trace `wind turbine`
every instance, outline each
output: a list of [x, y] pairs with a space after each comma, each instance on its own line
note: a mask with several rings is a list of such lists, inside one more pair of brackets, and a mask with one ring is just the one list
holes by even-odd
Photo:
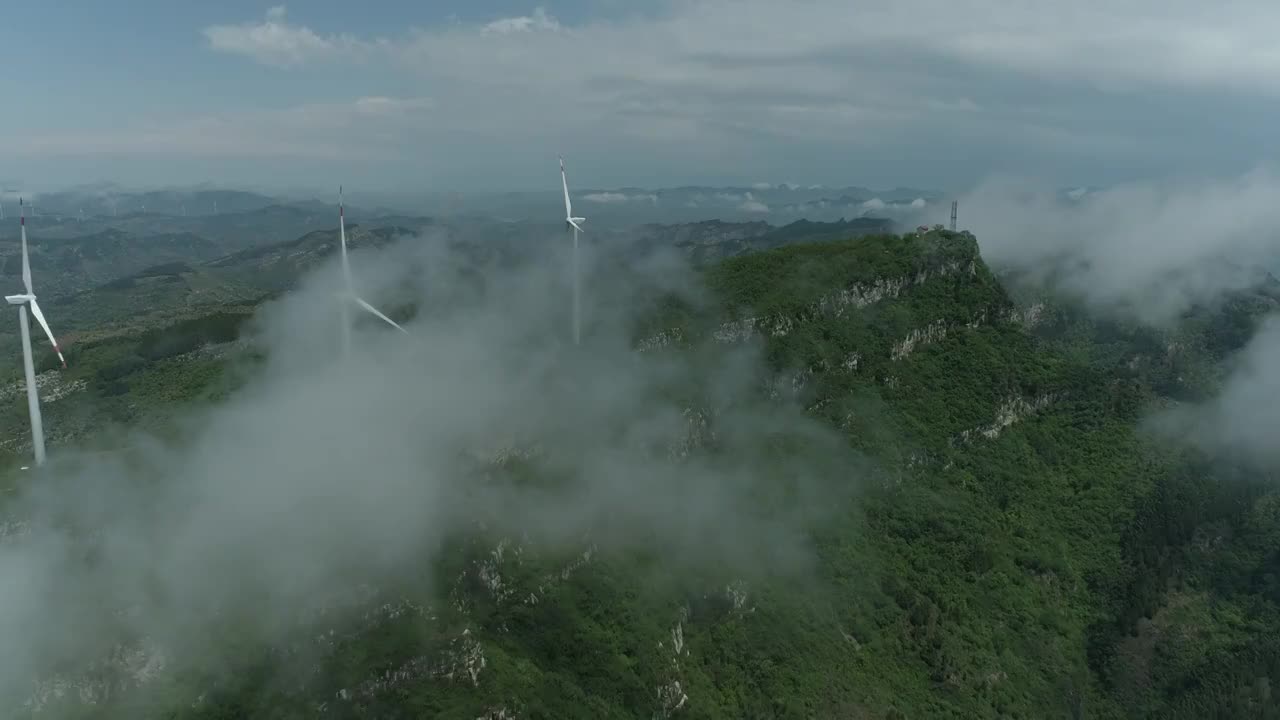
[[41, 415], [36, 385], [27, 309], [29, 305], [32, 314], [41, 326], [65, 368], [66, 362], [38, 304], [33, 290], [25, 228], [25, 210], [20, 197], [22, 272], [25, 294], [4, 296], [7, 302], [19, 306], [20, 329], [30, 418], [36, 466], [43, 465], [45, 458], [45, 449]]
[[575, 345], [580, 344], [580, 285], [579, 262], [579, 235], [582, 231], [580, 223], [585, 222], [586, 218], [573, 216], [563, 157], [560, 156], [560, 168], [564, 193], [565, 209], [566, 215], [565, 219], [567, 229], [572, 232], [573, 242], [572, 267], [573, 297], [572, 319], [573, 323], [573, 336]]
[[384, 321], [404, 333], [409, 334], [406, 330], [376, 308], [355, 294], [350, 270], [345, 232], [345, 215], [342, 189], [340, 185], [340, 249], [342, 270], [345, 286], [340, 298], [341, 325], [343, 336], [343, 355], [349, 354], [350, 348], [350, 318], [348, 302], [353, 303], [359, 307]]

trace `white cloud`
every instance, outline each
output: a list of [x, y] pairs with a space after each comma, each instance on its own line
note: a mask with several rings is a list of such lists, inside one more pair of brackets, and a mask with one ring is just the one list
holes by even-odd
[[590, 202], [602, 204], [619, 204], [633, 202], [648, 202], [654, 204], [658, 202], [657, 196], [652, 194], [629, 194], [614, 192], [600, 192], [583, 195], [583, 199]]
[[[1094, 115], [1073, 109], [1070, 91], [1088, 94], [1103, 85], [1121, 83], [1127, 89], [1243, 89], [1280, 93], [1280, 54], [1272, 58], [1263, 17], [1280, 22], [1280, 6], [1239, 2], [1211, 9], [1183, 1], [1152, 6], [1149, 0], [1124, 5], [1088, 0], [1066, 12], [1044, 3], [1009, 0], [963, 0], [940, 8], [928, 0], [877, 0], [856, 4], [827, 0], [782, 5], [764, 0], [688, 0], [667, 5], [662, 13], [564, 25], [544, 13], [477, 24], [420, 29], [385, 46], [401, 65], [436, 88], [452, 87], [459, 98], [458, 112], [494, 120], [487, 131], [503, 132], [497, 121], [517, 117], [521, 133], [607, 133], [660, 143], [698, 145], [711, 158], [744, 151], [752, 142], [834, 144], [849, 148], [880, 148], [887, 138], [909, 143], [924, 135], [991, 142], [1053, 153], [1153, 153], [1151, 134], [1121, 126], [1100, 128]], [[1239, 55], [1208, 51], [1212, 34], [1235, 42]]]
[[353, 103], [353, 107], [356, 112], [367, 115], [378, 115], [383, 116], [398, 115], [434, 107], [434, 102], [426, 98], [395, 98], [383, 96], [361, 97]]
[[[1096, 168], [1092, 183], [1116, 180], [1122, 172], [1252, 162], [1269, 131], [1269, 107], [1280, 107], [1280, 61], [1268, 29], [1280, 24], [1280, 5], [1259, 0], [1232, 0], [1212, 6], [1186, 0], [1080, 1], [1066, 8], [1041, 0], [960, 0], [940, 6], [930, 0], [805, 0], [791, 4], [761, 0], [682, 0], [608, 18], [560, 19], [545, 10], [409, 29], [386, 36], [342, 34], [310, 26], [279, 6], [248, 22], [217, 24], [203, 30], [211, 49], [298, 72], [333, 72], [315, 63], [361, 62], [342, 71], [360, 94], [429, 94], [438, 101], [430, 125], [401, 140], [423, 140], [441, 173], [503, 173], [514, 182], [538, 182], [533, 170], [514, 180], [512, 168], [542, 161], [537, 149], [573, 143], [581, 152], [610, 153], [617, 159], [609, 184], [625, 185], [637, 165], [681, 183], [712, 184], [712, 178], [754, 179], [801, 171], [826, 185], [969, 184], [993, 169], [1039, 166], [1075, 179]], [[165, 114], [163, 107], [134, 108], [141, 118]]]
[[[728, 82], [727, 90], [794, 83], [801, 94], [823, 87], [851, 87], [875, 64], [874, 58], [918, 56], [1049, 80], [1070, 78], [1113, 90], [1149, 83], [1169, 85], [1280, 91], [1280, 60], [1269, 29], [1280, 23], [1280, 6], [1260, 0], [1236, 0], [1212, 6], [1186, 0], [1135, 0], [1121, 5], [1103, 0], [1081, 0], [1068, 9], [1045, 0], [959, 0], [940, 8], [930, 0], [870, 0], [855, 4], [832, 0], [785, 4], [760, 0], [686, 0], [668, 5], [662, 14], [631, 15], [615, 21], [590, 21], [568, 28], [540, 6], [530, 15], [417, 30], [388, 44], [415, 57], [465, 59], [490, 47], [483, 39], [498, 36], [535, 36], [573, 30], [573, 44], [549, 38], [480, 63], [449, 66], [450, 73], [485, 76], [498, 66], [512, 67], [533, 57], [549, 62], [533, 63], [539, 72], [553, 65], [545, 84], [611, 76], [650, 81], [671, 87], [696, 85], [711, 77]], [[301, 61], [354, 41], [288, 23], [284, 6], [276, 6], [259, 22], [214, 26], [204, 30], [217, 49], [249, 55], [264, 62]], [[981, 106], [967, 94], [953, 97], [928, 96], [933, 107], [972, 111]], [[899, 64], [879, 68], [881, 76], [910, 77]]]
[[1280, 318], [1273, 315], [1264, 319], [1248, 343], [1223, 365], [1228, 370], [1215, 397], [1199, 403], [1175, 405], [1148, 417], [1148, 427], [1175, 438], [1189, 441], [1209, 453], [1228, 458], [1235, 464], [1255, 464], [1272, 469], [1280, 465], [1280, 447], [1274, 440], [1274, 429], [1280, 421], [1280, 371], [1276, 361], [1280, 354]]
[[[1062, 289], [1083, 298], [1100, 310], [1127, 315], [1152, 324], [1166, 324], [1195, 303], [1206, 302], [1256, 283], [1258, 267], [1275, 267], [1280, 257], [1280, 177], [1268, 172], [1256, 171], [1232, 179], [1127, 184], [1092, 192], [1073, 202], [1064, 202], [1054, 189], [1025, 178], [998, 178], [959, 198], [959, 225], [976, 233], [985, 256], [994, 266], [1053, 276]], [[934, 207], [939, 222], [949, 213], [949, 205]]]
[[546, 13], [545, 8], [537, 7], [532, 16], [511, 17], [499, 19], [488, 23], [481, 28], [481, 34], [494, 34], [503, 35], [515, 33], [538, 31], [557, 31], [561, 27], [558, 21]]
[[886, 203], [879, 197], [875, 197], [862, 203], [862, 207], [873, 210], [882, 210], [886, 207]]
[[299, 66], [313, 60], [334, 56], [343, 51], [360, 48], [361, 42], [347, 36], [322, 36], [305, 26], [292, 25], [287, 22], [285, 6], [270, 7], [262, 22], [211, 26], [204, 29], [203, 33], [214, 50], [246, 56], [262, 64], [279, 67]]
[[738, 209], [745, 212], [758, 213], [767, 213], [771, 210], [768, 205], [755, 199], [751, 193], [747, 193], [744, 200]]

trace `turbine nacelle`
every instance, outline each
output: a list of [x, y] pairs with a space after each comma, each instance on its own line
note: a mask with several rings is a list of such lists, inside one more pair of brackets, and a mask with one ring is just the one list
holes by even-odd
[[12, 305], [29, 307], [32, 314], [45, 333], [59, 358], [64, 369], [68, 366], [61, 352], [60, 347], [55, 339], [33, 292], [28, 294], [10, 295], [5, 296], [5, 301]]

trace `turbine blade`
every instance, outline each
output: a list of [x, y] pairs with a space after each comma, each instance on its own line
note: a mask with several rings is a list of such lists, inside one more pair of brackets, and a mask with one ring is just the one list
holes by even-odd
[[32, 314], [45, 332], [60, 360], [64, 369], [66, 368], [66, 363], [59, 346], [53, 335], [49, 326], [35, 298], [31, 297], [29, 303]]
[[25, 227], [25, 208], [23, 205], [23, 201], [20, 197], [20, 212], [22, 267], [22, 277], [27, 294], [33, 294], [32, 276], [30, 268]]
[[580, 220], [584, 220], [581, 218], [573, 218], [568, 221], [575, 231], [579, 233], [583, 233], [584, 232], [582, 228], [577, 221]]
[[561, 156], [560, 161], [560, 166], [566, 213], [566, 218], [572, 217], [571, 202], [567, 185], [567, 179], [563, 159]]
[[352, 298], [359, 306], [399, 330], [405, 334], [409, 334], [408, 331], [370, 304], [357, 296], [352, 296]]

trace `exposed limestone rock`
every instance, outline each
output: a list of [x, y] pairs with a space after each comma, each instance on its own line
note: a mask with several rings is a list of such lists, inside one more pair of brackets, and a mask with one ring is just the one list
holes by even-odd
[[891, 349], [891, 356], [894, 361], [901, 360], [909, 356], [918, 345], [931, 343], [945, 338], [948, 332], [947, 326], [941, 321], [936, 321], [923, 328], [913, 330], [903, 339], [895, 343]]
[[35, 681], [32, 693], [23, 704], [23, 708], [33, 713], [39, 713], [55, 703], [66, 701], [77, 702], [82, 705], [96, 705], [131, 690], [139, 688], [151, 682], [161, 675], [167, 665], [167, 657], [163, 650], [146, 637], [135, 644], [117, 644], [104, 656], [89, 663], [83, 671], [74, 675], [60, 674]]
[[398, 688], [428, 679], [439, 679], [451, 682], [470, 681], [473, 686], [478, 686], [478, 676], [487, 663], [482, 648], [470, 633], [470, 629], [465, 629], [460, 636], [450, 641], [449, 646], [439, 658], [424, 655], [413, 658], [394, 669], [390, 669], [364, 681], [352, 689], [341, 689], [336, 694], [336, 699], [345, 702], [376, 697]]
[[[81, 391], [87, 388], [87, 382], [82, 379], [66, 382], [62, 381], [61, 371], [55, 369], [36, 374], [35, 383], [41, 403], [46, 404], [56, 402], [76, 392]], [[18, 397], [25, 395], [26, 391], [26, 384], [23, 379], [8, 386], [0, 389], [0, 403], [9, 402]]]
[[754, 334], [758, 319], [754, 317], [749, 317], [722, 324], [713, 334], [715, 341], [723, 343], [735, 343], [750, 339]]
[[795, 328], [797, 324], [794, 318], [786, 315], [774, 316], [761, 323], [761, 329], [773, 337], [781, 337], [786, 336], [789, 332]]
[[641, 340], [637, 345], [637, 351], [642, 353], [666, 347], [683, 342], [684, 338], [681, 328], [672, 328], [661, 332], [657, 335]]
[[820, 399], [808, 407], [806, 408], [806, 412], [813, 413], [820, 411], [832, 402], [832, 398], [829, 397]]
[[791, 379], [791, 389], [793, 393], [799, 393], [807, 384], [814, 374], [813, 368], [807, 368], [794, 374]]
[[913, 451], [908, 455], [906, 463], [907, 470], [925, 466], [931, 464], [934, 460], [929, 453], [918, 451]]
[[746, 583], [741, 580], [735, 580], [726, 586], [726, 595], [730, 599], [732, 606], [732, 612], [739, 616], [751, 613], [755, 610], [754, 606], [748, 609], [744, 610], [747, 605], [748, 596]]
[[[931, 279], [954, 275], [961, 272], [961, 263], [954, 261], [930, 268], [923, 268], [910, 275], [893, 278], [882, 278], [870, 283], [856, 283], [846, 288], [826, 294], [795, 315], [777, 315], [766, 317], [747, 317], [723, 323], [711, 334], [715, 341], [727, 344], [742, 342], [760, 333], [773, 337], [781, 337], [788, 334], [807, 318], [821, 316], [841, 318], [851, 309], [860, 309], [887, 299], [897, 298], [906, 288], [923, 284]], [[638, 346], [642, 351], [664, 346], [675, 339], [683, 339], [677, 329], [671, 329], [639, 342]], [[976, 265], [972, 260], [964, 270], [970, 274], [976, 274]]]
[[498, 603], [502, 603], [513, 595], [514, 589], [505, 584], [501, 576], [500, 569], [505, 549], [510, 542], [503, 538], [492, 552], [491, 557], [479, 562], [477, 572], [482, 583]]
[[500, 467], [512, 461], [526, 461], [535, 459], [543, 455], [544, 449], [540, 443], [534, 442], [521, 442], [515, 439], [500, 440], [489, 439], [483, 446], [472, 448], [469, 452], [470, 456], [481, 464]]
[[1036, 412], [1040, 411], [1059, 399], [1059, 395], [1046, 393], [1029, 400], [1020, 396], [1013, 396], [1005, 400], [997, 409], [995, 419], [990, 424], [963, 431], [950, 441], [954, 445], [958, 443], [968, 444], [979, 436], [991, 440], [996, 439], [1005, 429]]
[[657, 693], [660, 708], [654, 717], [664, 719], [673, 717], [688, 701], [688, 696], [684, 693], [678, 680], [674, 680], [669, 683], [658, 688]]
[[1025, 329], [1031, 329], [1037, 326], [1042, 322], [1046, 306], [1044, 302], [1038, 302], [1022, 308], [1014, 308], [1007, 311], [1006, 319], [1011, 322], [1021, 325]]
[[685, 408], [682, 412], [685, 422], [685, 433], [679, 438], [670, 443], [667, 449], [668, 459], [677, 460], [687, 458], [693, 451], [706, 446], [714, 442], [716, 437], [711, 425], [711, 416], [705, 410], [692, 408]]
[[855, 284], [844, 289], [826, 294], [816, 302], [816, 308], [820, 313], [838, 318], [842, 318], [849, 309], [860, 309], [888, 298], [896, 298], [909, 284], [921, 284], [929, 278], [929, 270], [922, 270], [912, 279], [905, 277], [886, 279], [879, 279], [870, 284]]
[[0, 543], [7, 541], [14, 542], [19, 541], [29, 535], [31, 531], [29, 523], [23, 520], [17, 519], [7, 519], [0, 522]]
[[527, 605], [536, 605], [551, 587], [557, 583], [567, 581], [571, 575], [590, 563], [598, 549], [597, 545], [593, 544], [557, 573], [551, 573], [543, 576], [540, 580], [537, 588], [521, 601]]
[[195, 360], [214, 360], [223, 358], [233, 353], [251, 348], [251, 343], [246, 339], [239, 339], [230, 342], [222, 343], [208, 343], [192, 351], [173, 357], [172, 360], [178, 362], [187, 362]]
[[[951, 330], [959, 326], [955, 324], [949, 325], [942, 320], [938, 320], [924, 327], [912, 331], [903, 339], [895, 343], [891, 349], [891, 358], [896, 361], [903, 359], [910, 355], [916, 347], [938, 341], [946, 337]], [[963, 323], [963, 327], [969, 329], [976, 329], [988, 323], [989, 315], [987, 309], [982, 309], [969, 320]]]

